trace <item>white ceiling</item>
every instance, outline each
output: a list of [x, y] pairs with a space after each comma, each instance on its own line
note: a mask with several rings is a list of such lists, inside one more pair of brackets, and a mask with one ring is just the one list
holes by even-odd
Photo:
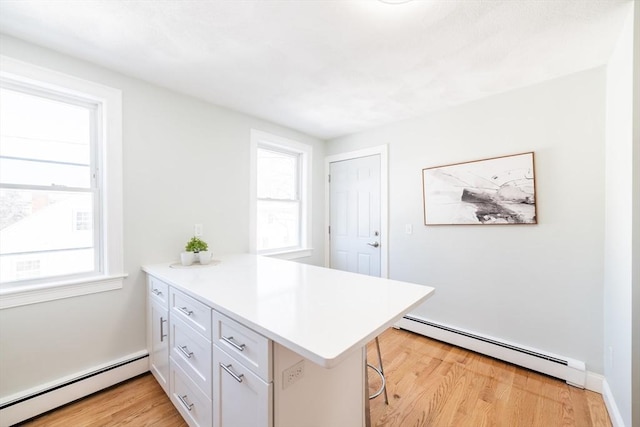
[[353, 133], [504, 91], [607, 63], [632, 0], [416, 0], [402, 4], [389, 4], [376, 0], [128, 0], [83, 0], [66, 1], [0, 0], [0, 31], [196, 97], [325, 139]]

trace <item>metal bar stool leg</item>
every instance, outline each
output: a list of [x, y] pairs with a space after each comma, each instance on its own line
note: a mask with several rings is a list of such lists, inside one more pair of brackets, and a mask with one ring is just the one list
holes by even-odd
[[389, 405], [386, 387], [386, 379], [384, 373], [380, 347], [378, 337], [376, 337], [375, 340], [379, 363], [379, 367], [374, 366], [368, 363], [367, 362], [367, 366], [372, 369], [380, 376], [381, 380], [381, 385], [380, 389], [373, 394], [369, 396], [369, 400], [377, 397], [384, 392], [384, 396], [385, 404]]

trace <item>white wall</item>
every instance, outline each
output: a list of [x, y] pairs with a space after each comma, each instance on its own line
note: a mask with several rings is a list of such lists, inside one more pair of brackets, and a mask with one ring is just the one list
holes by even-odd
[[[398, 123], [328, 142], [327, 155], [389, 143], [389, 269], [391, 278], [426, 284], [436, 287], [435, 296], [416, 310], [415, 314], [443, 323], [585, 361], [588, 370], [602, 373], [602, 306], [604, 215], [605, 69], [601, 67], [452, 108], [417, 119]], [[535, 151], [538, 225], [480, 226], [423, 226], [421, 169], [427, 167], [517, 153]], [[404, 234], [405, 224], [413, 224], [413, 235]]]
[[632, 208], [633, 212], [632, 273], [632, 288], [633, 300], [631, 325], [632, 323], [632, 389], [631, 393], [632, 411], [632, 421], [631, 426], [640, 426], [640, 6], [635, 2], [634, 7], [634, 32], [633, 41], [634, 45], [633, 52], [634, 56], [633, 87], [633, 155], [633, 171]]
[[0, 398], [112, 361], [145, 348], [145, 284], [140, 265], [175, 260], [193, 231], [193, 223], [204, 224], [204, 237], [215, 253], [247, 251], [249, 243], [249, 155], [250, 129], [255, 128], [313, 145], [314, 225], [313, 235], [314, 255], [302, 261], [318, 264], [323, 262], [323, 217], [324, 189], [323, 174], [324, 142], [284, 128], [185, 96], [3, 35], [0, 44], [2, 54], [123, 90], [124, 220], [124, 247], [125, 269], [130, 275], [121, 290], [8, 309], [0, 310]]
[[604, 288], [604, 371], [606, 379], [605, 398], [612, 418], [627, 426], [631, 426], [631, 412], [632, 330], [632, 207], [633, 195], [632, 181], [633, 165], [633, 147], [632, 143], [633, 123], [633, 84], [632, 80], [633, 66], [633, 16], [630, 14], [607, 68], [606, 141], [606, 182]]

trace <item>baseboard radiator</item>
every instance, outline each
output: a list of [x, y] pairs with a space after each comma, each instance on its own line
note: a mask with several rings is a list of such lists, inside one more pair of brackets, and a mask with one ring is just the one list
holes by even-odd
[[574, 359], [550, 354], [530, 348], [526, 348], [518, 345], [494, 338], [455, 328], [412, 315], [407, 315], [396, 324], [397, 327], [483, 354], [539, 372], [564, 380], [569, 384], [581, 388], [585, 388], [587, 377], [585, 363]]
[[149, 370], [148, 354], [145, 350], [128, 356], [108, 364], [102, 365], [56, 382], [43, 385], [27, 391], [17, 396], [11, 396], [0, 401], [0, 427], [5, 427], [13, 425], [89, 395], [98, 391], [139, 375]]

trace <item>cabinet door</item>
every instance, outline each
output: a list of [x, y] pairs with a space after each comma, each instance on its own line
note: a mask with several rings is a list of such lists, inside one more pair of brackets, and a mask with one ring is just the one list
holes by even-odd
[[170, 359], [170, 396], [171, 400], [189, 426], [192, 427], [211, 427], [212, 404], [211, 400], [207, 398], [191, 379], [188, 374], [177, 365], [173, 359]]
[[273, 423], [272, 402], [273, 397], [272, 390], [273, 384], [264, 382], [250, 370], [215, 345], [213, 351], [214, 384], [214, 408], [213, 412], [214, 418], [213, 427], [272, 427]]
[[169, 363], [169, 335], [168, 310], [155, 302], [150, 301], [150, 322], [151, 338], [150, 361], [150, 369], [153, 374], [166, 393], [168, 393]]

